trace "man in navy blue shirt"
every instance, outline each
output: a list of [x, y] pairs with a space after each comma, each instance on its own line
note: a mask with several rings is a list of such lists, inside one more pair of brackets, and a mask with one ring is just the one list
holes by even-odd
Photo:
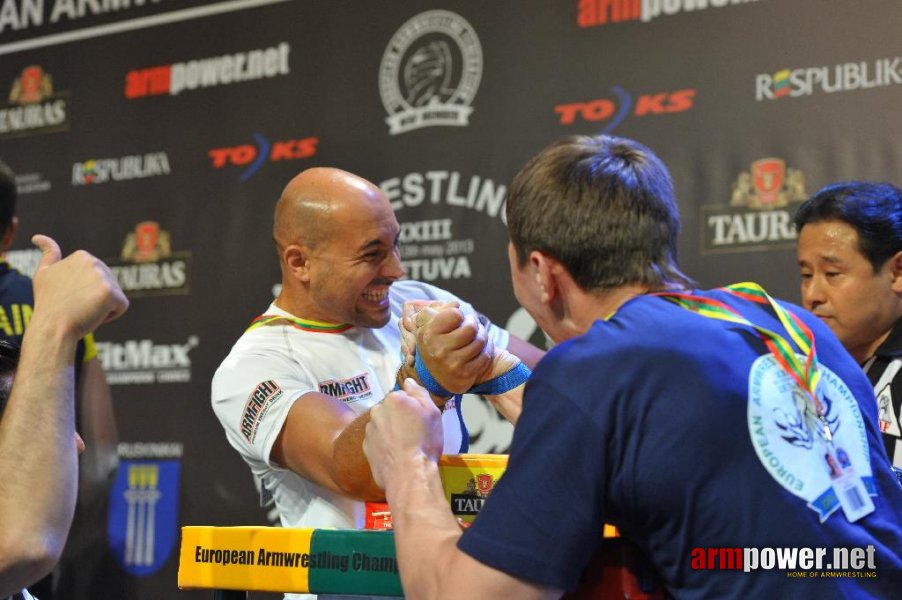
[[803, 309], [775, 300], [756, 284], [744, 283], [713, 291], [700, 291], [676, 264], [679, 214], [667, 168], [648, 148], [627, 139], [602, 136], [569, 138], [551, 145], [530, 161], [512, 181], [507, 206], [513, 288], [518, 301], [557, 344], [538, 365], [527, 385], [507, 469], [472, 527], [461, 533], [445, 501], [435, 461], [442, 442], [438, 416], [427, 394], [412, 380], [373, 411], [364, 446], [377, 482], [383, 484], [392, 512], [401, 578], [408, 597], [553, 598], [578, 587], [600, 543], [603, 524], [610, 523], [641, 550], [674, 597], [888, 597], [902, 589], [902, 490], [894, 479], [876, 424], [876, 403], [867, 379], [826, 326]]

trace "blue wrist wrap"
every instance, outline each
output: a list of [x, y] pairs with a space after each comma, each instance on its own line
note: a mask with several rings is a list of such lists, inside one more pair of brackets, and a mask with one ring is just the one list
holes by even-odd
[[523, 363], [519, 363], [506, 372], [492, 379], [483, 382], [472, 387], [468, 393], [472, 393], [486, 395], [495, 395], [503, 393], [515, 388], [527, 381], [531, 374], [531, 370]]
[[423, 362], [419, 353], [415, 353], [415, 369], [421, 384], [432, 394], [439, 397], [448, 397], [454, 395], [439, 384], [433, 377]]

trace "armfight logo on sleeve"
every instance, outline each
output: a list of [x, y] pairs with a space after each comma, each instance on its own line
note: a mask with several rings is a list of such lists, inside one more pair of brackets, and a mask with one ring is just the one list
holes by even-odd
[[248, 442], [253, 443], [257, 432], [257, 428], [274, 402], [282, 396], [283, 392], [275, 381], [269, 380], [259, 384], [249, 396], [242, 414], [241, 429], [242, 434]]
[[116, 561], [127, 573], [137, 576], [151, 575], [163, 566], [171, 554], [177, 538], [180, 483], [180, 466], [183, 449], [181, 443], [120, 443], [119, 448], [120, 461], [115, 481], [111, 489], [107, 528], [109, 546]]
[[367, 372], [340, 380], [330, 380], [319, 382], [319, 388], [320, 392], [340, 400], [347, 404], [370, 398], [373, 394], [369, 381], [369, 376]]
[[470, 105], [476, 94], [481, 79], [483, 62], [481, 45], [473, 27], [461, 16], [447, 10], [432, 10], [420, 14], [405, 22], [390, 41], [383, 55], [379, 78], [380, 95], [389, 116], [386, 120], [391, 136], [428, 126], [466, 126], [472, 109]]

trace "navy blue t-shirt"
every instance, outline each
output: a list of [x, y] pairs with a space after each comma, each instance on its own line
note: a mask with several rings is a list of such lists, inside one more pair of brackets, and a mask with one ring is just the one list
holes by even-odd
[[[788, 377], [753, 329], [698, 315], [659, 297], [640, 296], [623, 305], [610, 321], [597, 321], [586, 334], [560, 344], [543, 358], [526, 387], [523, 412], [515, 428], [508, 468], [473, 525], [462, 536], [458, 547], [478, 560], [517, 577], [560, 589], [573, 589], [599, 544], [604, 523], [614, 524], [645, 553], [674, 596], [690, 598], [735, 597], [834, 597], [871, 594], [880, 598], [902, 593], [902, 489], [894, 479], [876, 425], [876, 404], [873, 391], [861, 370], [822, 322], [799, 308], [786, 304], [814, 333], [828, 421], [837, 447], [841, 447], [874, 495], [876, 511], [850, 524], [830, 492], [829, 473], [820, 442], [796, 412]], [[694, 548], [828, 548], [825, 565], [833, 559], [833, 547], [864, 547], [874, 545], [876, 578], [789, 578], [786, 570], [693, 570], [691, 561]], [[718, 291], [696, 293], [727, 303], [756, 325], [786, 335], [771, 308]]]

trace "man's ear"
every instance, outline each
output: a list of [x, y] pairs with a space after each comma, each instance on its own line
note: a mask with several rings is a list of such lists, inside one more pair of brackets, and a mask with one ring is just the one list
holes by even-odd
[[11, 245], [14, 236], [18, 228], [18, 218], [14, 215], [0, 239], [0, 252], [6, 252]]
[[309, 252], [304, 246], [297, 244], [289, 244], [282, 252], [282, 259], [288, 270], [299, 280], [305, 282], [309, 281]]
[[559, 294], [557, 276], [559, 264], [556, 260], [538, 251], [534, 251], [530, 253], [529, 259], [534, 269], [537, 287], [539, 287], [541, 296], [541, 301], [546, 304], [550, 304]]
[[890, 267], [891, 283], [891, 287], [894, 292], [898, 294], [902, 294], [902, 250], [888, 259], [889, 269]]

